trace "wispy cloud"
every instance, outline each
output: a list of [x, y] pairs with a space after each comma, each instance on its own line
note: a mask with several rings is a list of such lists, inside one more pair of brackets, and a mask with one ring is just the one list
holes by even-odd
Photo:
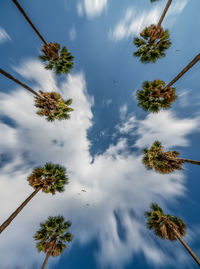
[[191, 91], [184, 89], [186, 90], [182, 90], [179, 94], [179, 98], [178, 100], [181, 107], [184, 108], [190, 105], [191, 101], [190, 98], [192, 94], [191, 95]]
[[175, 146], [173, 145], [184, 146], [188, 146], [188, 142], [187, 135], [199, 128], [199, 117], [193, 118], [186, 118], [182, 119], [177, 117], [175, 113], [168, 110], [169, 111], [162, 111], [158, 113], [153, 114], [149, 114], [145, 119], [141, 120], [137, 120], [135, 116], [131, 115], [125, 120], [120, 124], [117, 125], [117, 130], [122, 134], [131, 134], [136, 137], [137, 135], [137, 139], [134, 145], [140, 148], [144, 148], [145, 146], [149, 146], [156, 140], [161, 140], [166, 147]]
[[77, 10], [79, 15], [83, 17], [84, 11], [89, 19], [93, 19], [93, 18], [98, 16], [105, 10], [107, 6], [108, 0], [79, 0], [79, 3], [77, 5]]
[[109, 99], [103, 99], [102, 103], [103, 105], [103, 107], [109, 107], [112, 103], [112, 99], [111, 98]]
[[0, 43], [3, 43], [9, 40], [11, 40], [11, 39], [7, 32], [1, 27], [0, 28]]
[[120, 119], [123, 120], [124, 120], [127, 112], [128, 108], [127, 104], [122, 104], [124, 105], [120, 106], [119, 111], [120, 115]]
[[[158, 21], [160, 17], [162, 11], [164, 7], [163, 3], [161, 3], [150, 9], [151, 10], [147, 9], [142, 11], [140, 11], [136, 8], [131, 7], [127, 8], [125, 14], [121, 20], [116, 25], [113, 30], [109, 29], [109, 37], [113, 40], [117, 41], [121, 40], [125, 38], [129, 38], [130, 36], [137, 35], [141, 32], [143, 28], [152, 24], [156, 24]], [[175, 16], [182, 12], [186, 5], [188, 1], [188, 0], [181, 0], [177, 1], [179, 2], [173, 3], [168, 12], [166, 18], [164, 22], [165, 25], [171, 24], [171, 20], [172, 16]], [[173, 23], [175, 22], [173, 19]]]
[[69, 34], [70, 40], [73, 41], [75, 40], [77, 36], [77, 32], [75, 27], [74, 26], [70, 29]]
[[[95, 238], [99, 244], [97, 258], [102, 265], [111, 265], [115, 268], [121, 268], [137, 253], [143, 254], [147, 260], [159, 266], [173, 262], [162, 248], [163, 242], [158, 247], [145, 227], [143, 213], [152, 201], [156, 201], [166, 208], [166, 200], [173, 202], [178, 197], [185, 194], [184, 178], [181, 172], [170, 175], [162, 175], [162, 185], [160, 175], [145, 169], [141, 162], [141, 156], [130, 150], [126, 139], [121, 137], [115, 144], [110, 144], [106, 151], [94, 157], [93, 163], [89, 152], [90, 142], [87, 135], [88, 129], [92, 127], [93, 116], [92, 112], [93, 100], [87, 93], [87, 87], [83, 73], [77, 73], [67, 77], [59, 87], [56, 84], [54, 76], [50, 71], [44, 70], [42, 65], [37, 61], [30, 60], [25, 62], [16, 70], [33, 81], [38, 89], [54, 89], [60, 92], [64, 98], [73, 98], [73, 112], [70, 120], [61, 122], [50, 123], [35, 114], [32, 96], [19, 87], [13, 88], [13, 92], [0, 94], [0, 115], [5, 115], [15, 122], [15, 128], [5, 123], [1, 123], [2, 136], [0, 140], [1, 154], [9, 154], [12, 161], [2, 167], [1, 172], [0, 189], [2, 190], [0, 198], [1, 210], [0, 223], [31, 193], [32, 189], [27, 184], [26, 177], [34, 166], [43, 164], [48, 161], [59, 163], [67, 168], [70, 178], [70, 183], [66, 188], [66, 192], [53, 196], [41, 193], [26, 207], [1, 236], [0, 245], [0, 268], [7, 268], [18, 265], [21, 269], [30, 268], [34, 261], [39, 263], [44, 257], [37, 253], [32, 237], [40, 222], [50, 215], [61, 214], [72, 221], [72, 231], [76, 242], [84, 244]], [[150, 115], [143, 120], [124, 118], [124, 132], [131, 132], [134, 125], [138, 134], [134, 145], [140, 148], [144, 145], [151, 143], [155, 137], [163, 141], [166, 145], [171, 146], [170, 139], [173, 135], [173, 143], [177, 146], [184, 146], [188, 144], [187, 135], [198, 129], [198, 118], [188, 119], [179, 119], [171, 112], [162, 112], [156, 116]], [[118, 229], [117, 213], [125, 234], [125, 239], [122, 239]], [[177, 247], [177, 259], [182, 250]], [[77, 194], [84, 188], [86, 193]], [[27, 71], [28, 65], [32, 72]]]

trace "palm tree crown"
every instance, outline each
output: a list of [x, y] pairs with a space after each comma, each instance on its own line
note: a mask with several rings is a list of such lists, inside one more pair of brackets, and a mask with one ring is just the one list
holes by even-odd
[[161, 174], [171, 173], [175, 170], [180, 170], [182, 169], [182, 165], [184, 161], [178, 158], [178, 157], [180, 153], [176, 151], [170, 151], [164, 152], [163, 149], [161, 142], [157, 141], [155, 141], [152, 146], [148, 150], [147, 148], [143, 150], [144, 153], [143, 160], [142, 160], [147, 169], [152, 169], [154, 168], [156, 172], [163, 173]]
[[40, 188], [43, 192], [48, 193], [54, 194], [57, 192], [63, 192], [64, 190], [64, 185], [69, 183], [68, 182], [68, 178], [66, 174], [66, 169], [58, 164], [46, 163], [43, 167], [39, 167], [35, 168], [27, 179], [29, 183], [29, 185], [36, 189]]
[[171, 45], [171, 43], [168, 30], [164, 31], [162, 27], [160, 26], [152, 25], [148, 27], [147, 27], [140, 33], [140, 37], [136, 37], [133, 42], [136, 46], [138, 49], [135, 53], [134, 51], [134, 56], [139, 57], [140, 57], [140, 61], [144, 63], [155, 62], [160, 58], [165, 56], [165, 52]]
[[72, 107], [68, 107], [72, 104], [72, 99], [64, 100], [61, 98], [60, 94], [59, 94], [55, 92], [47, 92], [39, 91], [39, 93], [38, 93], [22, 82], [8, 73], [4, 70], [0, 68], [0, 73], [4, 75], [6, 77], [18, 84], [33, 94], [34, 94], [35, 100], [35, 106], [40, 109], [36, 113], [41, 116], [45, 116], [48, 121], [54, 121], [55, 119], [62, 120], [69, 119], [70, 117], [69, 113], [73, 111]]
[[37, 242], [37, 248], [39, 252], [42, 251], [49, 255], [54, 257], [59, 255], [63, 252], [66, 247], [66, 242], [71, 242], [73, 238], [72, 234], [68, 232], [65, 232], [70, 228], [71, 224], [69, 221], [65, 222], [64, 217], [60, 216], [52, 217], [51, 215], [45, 222], [41, 223], [40, 224], [40, 229], [35, 233], [34, 238]]
[[73, 61], [74, 57], [72, 56], [70, 52], [68, 52], [66, 47], [65, 46], [61, 49], [60, 45], [57, 43], [53, 43], [51, 42], [47, 43], [43, 36], [41, 34], [28, 16], [17, 0], [12, 0], [13, 2], [22, 14], [27, 21], [38, 36], [42, 41], [44, 44], [42, 49], [41, 50], [44, 54], [39, 56], [40, 59], [47, 63], [45, 67], [47, 69], [54, 70], [57, 75], [59, 75], [62, 73], [66, 74], [69, 73], [73, 66]]
[[40, 96], [43, 98], [35, 97], [35, 106], [40, 109], [37, 112], [38, 115], [42, 116], [46, 116], [46, 119], [49, 121], [54, 121], [55, 119], [62, 120], [69, 119], [70, 117], [69, 113], [73, 111], [74, 110], [70, 107], [69, 107], [72, 103], [72, 99], [64, 100], [61, 98], [60, 94], [59, 94], [55, 92], [44, 92], [40, 91]]
[[150, 211], [145, 212], [145, 216], [148, 218], [147, 223], [147, 228], [151, 230], [152, 229], [153, 229], [156, 235], [162, 238], [167, 239], [171, 241], [177, 240], [178, 239], [188, 252], [191, 255], [198, 265], [200, 265], [200, 260], [190, 248], [187, 244], [183, 239], [182, 236], [184, 236], [186, 232], [186, 226], [184, 222], [179, 218], [175, 216], [170, 215], [166, 215], [163, 211], [161, 207], [159, 207], [156, 203], [152, 203], [150, 207]]
[[70, 72], [70, 71], [73, 67], [73, 60], [74, 58], [64, 45], [61, 50], [61, 48], [59, 44], [57, 43], [52, 43], [50, 42], [49, 44], [45, 44], [41, 51], [45, 54], [40, 55], [39, 58], [46, 63], [46, 64], [45, 68], [48, 69], [52, 70], [58, 75], [62, 74], [62, 73], [66, 74]]
[[136, 97], [138, 100], [138, 104], [143, 110], [148, 111], [155, 113], [159, 112], [161, 109], [165, 109], [169, 108], [176, 99], [177, 98], [175, 90], [175, 88], [169, 88], [165, 89], [165, 82], [161, 80], [155, 80], [151, 82], [145, 81], [142, 86], [143, 89], [137, 91]]
[[145, 212], [145, 216], [148, 218], [147, 223], [148, 230], [149, 229], [153, 229], [156, 235], [162, 238], [167, 239], [171, 241], [173, 241], [177, 239], [176, 232], [175, 234], [174, 230], [177, 232], [182, 236], [184, 236], [186, 232], [186, 226], [184, 222], [179, 218], [171, 215], [167, 215], [163, 212], [162, 208], [157, 205], [156, 203], [152, 203], [150, 207], [152, 209], [149, 211]]

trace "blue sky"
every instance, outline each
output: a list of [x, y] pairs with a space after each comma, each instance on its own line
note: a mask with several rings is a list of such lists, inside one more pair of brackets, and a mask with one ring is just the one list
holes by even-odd
[[[200, 101], [199, 86], [199, 63], [175, 84], [179, 98], [169, 110], [155, 114], [144, 113], [137, 105], [135, 93], [141, 86], [143, 81], [159, 78], [168, 82], [191, 60], [199, 53], [199, 39], [198, 32], [200, 24], [198, 20], [200, 5], [199, 0], [174, 0], [163, 23], [164, 28], [169, 28], [171, 34], [172, 44], [165, 57], [154, 64], [143, 64], [131, 55], [135, 50], [132, 40], [147, 25], [157, 22], [166, 1], [151, 4], [149, 0], [62, 0], [58, 1], [50, 0], [23, 0], [19, 1], [47, 41], [57, 42], [66, 46], [75, 57], [75, 65], [70, 75], [57, 77], [50, 71], [45, 70], [38, 58], [42, 44], [35, 34], [11, 1], [1, 0], [0, 7], [0, 31], [1, 67], [17, 77], [36, 90], [57, 91], [65, 98], [72, 98], [74, 111], [69, 121], [49, 123], [35, 114], [32, 96], [23, 89], [1, 76], [0, 83], [0, 186], [1, 194], [0, 199], [1, 211], [0, 222], [4, 221], [11, 213], [32, 191], [26, 180], [32, 169], [49, 161], [63, 165], [67, 168], [70, 178], [70, 184], [66, 186], [66, 191], [54, 197], [41, 193], [36, 196], [1, 236], [0, 245], [0, 268], [5, 269], [39, 269], [45, 254], [38, 254], [32, 236], [38, 228], [39, 223], [51, 215], [61, 214], [72, 221], [71, 231], [74, 235], [74, 240], [60, 258], [50, 258], [48, 268], [55, 269], [103, 268], [107, 269], [154, 268], [196, 268], [196, 264], [178, 242], [168, 242], [155, 237], [145, 226], [144, 211], [148, 209], [151, 202], [158, 202], [167, 212], [181, 217], [187, 225], [185, 240], [200, 257], [199, 177], [199, 168], [194, 165], [184, 165], [184, 170], [170, 175], [159, 175], [152, 171], [146, 171], [141, 162], [141, 150], [157, 139], [162, 141], [165, 148], [181, 151], [181, 157], [199, 160]], [[80, 191], [86, 188], [86, 194]]]

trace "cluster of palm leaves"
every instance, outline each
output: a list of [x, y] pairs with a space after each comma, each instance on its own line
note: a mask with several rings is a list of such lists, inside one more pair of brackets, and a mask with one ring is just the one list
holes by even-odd
[[[179, 79], [193, 66], [200, 60], [200, 53], [170, 82], [167, 84], [162, 80], [157, 79], [151, 82], [145, 81], [142, 86], [142, 89], [137, 91], [136, 97], [138, 101], [138, 105], [145, 111], [156, 113], [163, 109], [170, 108], [172, 104], [177, 98], [175, 88], [170, 87]], [[147, 218], [147, 228], [154, 231], [157, 236], [168, 240], [173, 241], [178, 239], [200, 267], [200, 260], [182, 238], [186, 232], [186, 225], [181, 219], [173, 215], [165, 214], [161, 207], [155, 203], [151, 203], [150, 210], [144, 213]], [[164, 31], [161, 26], [161, 23], [172, 1], [173, 0], [168, 0], [166, 7], [157, 26], [153, 25], [144, 29], [140, 34], [141, 38], [135, 38], [134, 43], [139, 49], [133, 55], [140, 57], [142, 63], [154, 62], [165, 55], [164, 51], [170, 46], [169, 34], [168, 30]], [[180, 153], [177, 151], [164, 151], [161, 141], [155, 141], [151, 147], [143, 150], [143, 154], [142, 162], [149, 171], [153, 169], [160, 174], [167, 174], [172, 173], [177, 170], [183, 170], [183, 163], [188, 163], [200, 165], [200, 161], [197, 161], [188, 159], [180, 158]], [[161, 40], [166, 41], [167, 46], [159, 47], [159, 43]], [[151, 0], [152, 3], [158, 0]]]
[[151, 211], [149, 211], [145, 212], [145, 215], [148, 219], [147, 223], [147, 227], [150, 229], [154, 229], [156, 235], [162, 238], [164, 238], [173, 241], [177, 239], [175, 233], [172, 231], [175, 230], [182, 236], [184, 236], [186, 232], [186, 226], [184, 222], [181, 219], [171, 215], [167, 215], [163, 212], [162, 208], [157, 205], [158, 204], [153, 203], [151, 206]]
[[152, 229], [154, 230], [155, 234], [159, 237], [172, 241], [174, 241], [178, 239], [180, 242], [185, 248], [193, 258], [200, 267], [200, 260], [182, 238], [185, 235], [186, 231], [186, 226], [184, 222], [179, 218], [175, 216], [167, 214], [164, 213], [161, 207], [159, 207], [156, 203], [152, 203], [150, 207], [151, 210], [145, 212], [145, 216], [148, 218], [147, 223], [147, 228], [151, 230]]
[[[168, 10], [172, 1], [173, 0], [168, 0], [167, 4], [165, 8], [157, 25], [151, 25], [147, 27], [140, 33], [140, 37], [136, 37], [133, 42], [136, 46], [138, 49], [135, 53], [134, 51], [134, 56], [139, 57], [141, 62], [146, 63], [155, 62], [166, 55], [165, 52], [171, 46], [170, 35], [168, 30], [164, 30], [161, 25]], [[158, 0], [156, 0], [151, 0], [151, 2], [154, 2]]]
[[138, 105], [144, 109], [146, 111], [150, 111], [155, 113], [159, 111], [161, 109], [159, 108], [165, 109], [169, 108], [176, 99], [177, 98], [174, 87], [169, 88], [165, 89], [165, 82], [161, 80], [154, 80], [153, 82], [145, 81], [142, 86], [143, 90], [138, 90], [136, 95], [138, 100]]
[[37, 242], [36, 246], [39, 252], [43, 251], [44, 252], [46, 253], [46, 257], [42, 266], [42, 269], [45, 268], [45, 267], [50, 256], [56, 257], [63, 253], [66, 247], [66, 242], [71, 242], [73, 238], [72, 234], [68, 232], [65, 232], [70, 228], [71, 224], [69, 221], [65, 222], [64, 217], [60, 216], [53, 217], [51, 216], [44, 222], [40, 223], [40, 229], [35, 233], [34, 238]]
[[38, 115], [46, 117], [48, 121], [53, 121], [56, 119], [61, 120], [65, 120], [70, 118], [70, 114], [68, 114], [74, 110], [69, 106], [72, 104], [72, 99], [64, 100], [62, 98], [59, 93], [53, 92], [44, 92], [40, 91], [40, 96], [42, 96], [42, 98], [38, 97], [39, 96], [35, 97], [35, 106], [40, 109], [37, 112]]
[[67, 49], [65, 45], [62, 49], [61, 49], [59, 44], [56, 43], [54, 44], [50, 42], [50, 43], [46, 45], [46, 43], [43, 47], [42, 51], [44, 54], [39, 56], [39, 57], [42, 61], [46, 63], [46, 64], [45, 68], [49, 70], [55, 70], [53, 71], [58, 75], [63, 74], [61, 73], [67, 74], [70, 72], [73, 66], [73, 61], [74, 57], [71, 54]]
[[155, 62], [160, 58], [166, 56], [165, 51], [170, 47], [171, 43], [171, 42], [169, 38], [169, 34], [168, 29], [164, 31], [162, 27], [160, 26], [151, 25], [151, 26], [145, 28], [140, 34], [140, 38], [138, 37], [134, 38], [134, 42], [135, 46], [139, 49], [135, 52], [134, 51], [134, 56], [139, 57], [140, 57], [141, 62], [146, 63]]
[[178, 157], [180, 153], [176, 151], [170, 151], [164, 152], [163, 149], [161, 142], [157, 141], [155, 141], [153, 145], [152, 145], [150, 149], [146, 149], [142, 150], [144, 151], [143, 162], [147, 169], [155, 169], [155, 171], [161, 173], [165, 174], [174, 172], [174, 170], [181, 170], [182, 168], [183, 161], [180, 159]]

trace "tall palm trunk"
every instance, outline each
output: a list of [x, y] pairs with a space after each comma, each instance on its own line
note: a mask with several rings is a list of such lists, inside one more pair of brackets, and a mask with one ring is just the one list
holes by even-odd
[[23, 202], [10, 216], [0, 227], [0, 233], [2, 233], [2, 232], [12, 221], [21, 211], [28, 203], [40, 190], [42, 188], [40, 187], [38, 188]]
[[182, 238], [180, 234], [174, 229], [175, 230], [173, 230], [177, 238], [189, 253], [193, 258], [200, 267], [200, 260], [190, 248], [185, 242]]
[[[162, 14], [158, 23], [156, 27], [157, 31], [160, 27], [162, 29], [161, 25], [168, 10], [172, 2], [172, 0], [168, 0], [168, 1]], [[149, 42], [151, 45], [156, 41], [157, 37], [156, 32], [157, 32], [156, 30], [151, 34]]]
[[200, 165], [200, 161], [197, 161], [188, 159], [178, 158], [180, 160], [185, 163], [189, 163], [193, 164]]
[[41, 269], [45, 269], [47, 263], [50, 256], [50, 254], [46, 254], [46, 256], [42, 266]]
[[164, 10], [158, 23], [157, 26], [161, 26], [161, 25], [168, 10], [172, 2], [172, 0], [168, 0], [168, 1]]
[[199, 54], [183, 69], [168, 85], [163, 89], [166, 90], [170, 87], [179, 79], [192, 67], [200, 60], [200, 54]]
[[0, 73], [2, 74], [11, 80], [23, 87], [30, 92], [40, 98], [42, 97], [35, 91], [20, 81], [8, 73], [4, 70], [0, 68]]
[[16, 5], [19, 10], [23, 15], [33, 29], [45, 45], [47, 45], [47, 43], [40, 33], [31, 21], [29, 17], [27, 15], [23, 9], [17, 1], [18, 0], [12, 0], [15, 5]]

